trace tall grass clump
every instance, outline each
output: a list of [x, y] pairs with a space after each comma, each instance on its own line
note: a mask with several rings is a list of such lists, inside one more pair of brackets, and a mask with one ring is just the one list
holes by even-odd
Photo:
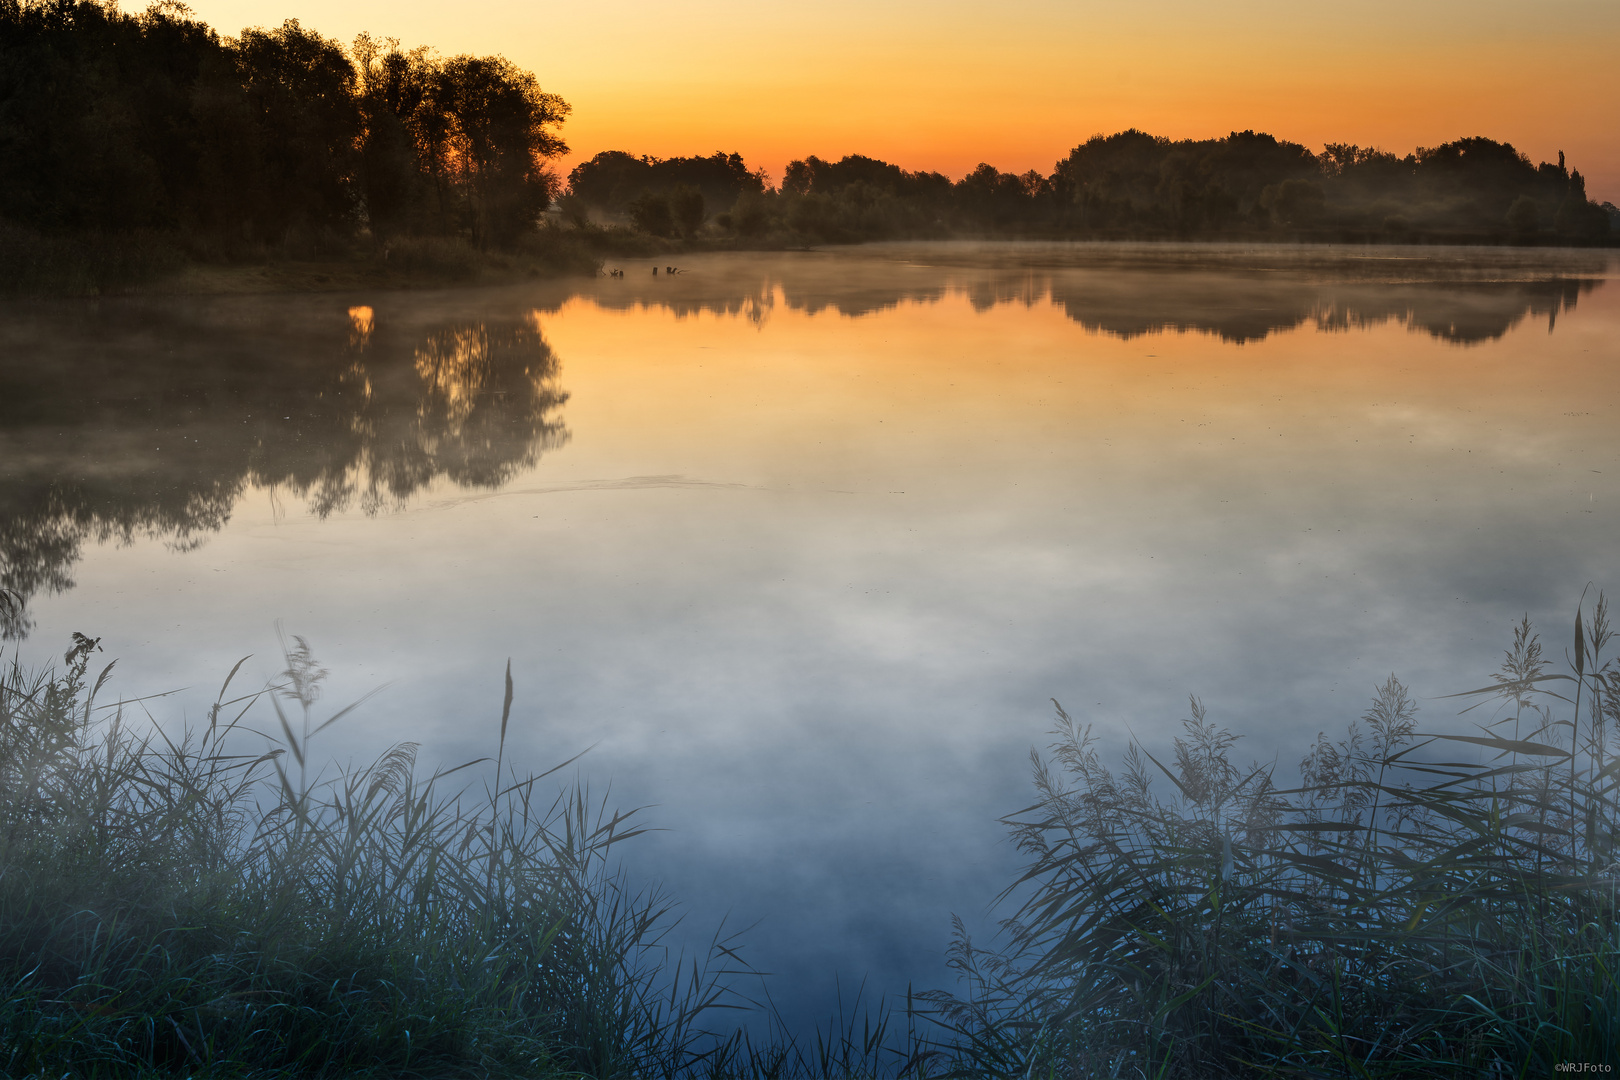
[[[662, 1075], [696, 1066], [710, 1042], [699, 1021], [724, 993], [721, 976], [704, 961], [669, 960], [660, 942], [675, 922], [664, 894], [632, 887], [611, 860], [618, 844], [642, 831], [633, 815], [611, 812], [580, 786], [543, 799], [535, 776], [520, 777], [506, 766], [504, 750], [513, 696], [509, 666], [496, 758], [420, 775], [411, 742], [393, 746], [364, 768], [321, 768], [311, 756], [311, 740], [350, 710], [315, 716], [323, 672], [301, 639], [288, 651], [285, 677], [265, 691], [232, 696], [228, 677], [204, 724], [171, 737], [139, 715], [140, 702], [97, 703], [113, 665], [88, 678], [96, 641], [77, 635], [61, 670], [30, 674], [13, 658], [0, 675], [0, 1074], [10, 1077], [162, 1075], [253, 1076]], [[246, 726], [252, 710], [274, 726], [271, 744]]]
[[1614, 638], [1602, 596], [1591, 611], [1577, 609], [1566, 671], [1554, 671], [1527, 619], [1490, 684], [1460, 695], [1476, 717], [1495, 706], [1471, 734], [1420, 734], [1414, 699], [1392, 675], [1341, 741], [1321, 736], [1301, 764], [1298, 786], [1279, 787], [1271, 765], [1238, 766], [1234, 734], [1213, 722], [1197, 699], [1166, 761], [1133, 743], [1118, 774], [1102, 765], [1090, 731], [1059, 708], [1051, 755], [1032, 754], [1037, 800], [1006, 822], [1029, 861], [1025, 875], [1002, 896], [1012, 907], [1000, 949], [980, 948], [959, 928], [950, 958], [966, 988], [925, 995], [964, 1075], [1199, 1077], [1262, 1075], [1372, 1077], [1548, 1076], [1569, 1061], [1611, 1066], [1620, 1043], [1620, 937], [1616, 930], [1619, 759], [1611, 730], [1620, 718], [1620, 666], [1606, 653]]

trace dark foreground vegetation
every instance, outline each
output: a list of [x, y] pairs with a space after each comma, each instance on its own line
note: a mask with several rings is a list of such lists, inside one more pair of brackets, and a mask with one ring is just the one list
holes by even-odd
[[[251, 1076], [641, 1075], [665, 1061], [686, 1060], [695, 1008], [657, 998], [648, 958], [668, 924], [668, 902], [656, 892], [636, 892], [609, 869], [608, 852], [639, 829], [624, 816], [606, 812], [581, 789], [551, 800], [528, 778], [505, 772], [499, 748], [476, 784], [462, 768], [417, 775], [414, 744], [394, 745], [368, 767], [334, 774], [310, 761], [311, 739], [348, 710], [318, 721], [311, 715], [323, 674], [301, 640], [289, 652], [285, 680], [272, 690], [233, 698], [228, 679], [205, 725], [170, 738], [130, 724], [133, 705], [95, 706], [109, 670], [86, 685], [95, 642], [78, 636], [61, 673], [33, 678], [12, 666], [0, 681], [0, 1072], [9, 1077], [172, 1075]], [[275, 741], [271, 748], [241, 727], [245, 709], [265, 698]], [[714, 979], [677, 961], [670, 972], [693, 980], [697, 1006], [705, 1003]], [[498, 744], [503, 748], [509, 713], [502, 711]]]
[[1470, 1077], [1555, 1075], [1569, 1062], [1612, 1068], [1620, 1043], [1620, 949], [1616, 724], [1620, 722], [1620, 666], [1604, 654], [1614, 642], [1603, 599], [1592, 612], [1577, 611], [1568, 673], [1553, 673], [1527, 620], [1488, 685], [1457, 695], [1480, 721], [1470, 734], [1420, 734], [1415, 701], [1392, 675], [1341, 741], [1321, 735], [1301, 764], [1299, 786], [1278, 788], [1272, 765], [1237, 766], [1234, 735], [1210, 721], [1198, 700], [1165, 762], [1134, 744], [1117, 776], [1101, 764], [1088, 732], [1060, 709], [1051, 757], [1033, 759], [1037, 802], [1006, 820], [1029, 868], [1003, 898], [1017, 904], [1000, 952], [980, 951], [960, 932], [951, 955], [968, 989], [961, 996], [933, 995], [962, 1053], [982, 1075], [1148, 1076]]
[[[1481, 720], [1472, 734], [1421, 734], [1409, 693], [1392, 676], [1341, 741], [1319, 736], [1291, 788], [1277, 785], [1273, 766], [1237, 766], [1234, 735], [1212, 722], [1198, 702], [1165, 760], [1133, 745], [1119, 775], [1102, 766], [1088, 733], [1061, 710], [1051, 756], [1034, 756], [1036, 803], [1006, 820], [1029, 868], [1008, 890], [1002, 950], [985, 951], [960, 934], [950, 952], [963, 984], [844, 1019], [812, 1037], [734, 1033], [740, 960], [718, 935], [707, 957], [669, 959], [656, 947], [671, 925], [671, 903], [614, 871], [611, 853], [641, 826], [573, 789], [552, 799], [503, 761], [513, 690], [509, 672], [493, 759], [419, 776], [412, 743], [390, 748], [365, 769], [318, 768], [311, 740], [350, 710], [316, 716], [322, 671], [299, 638], [275, 687], [233, 697], [228, 677], [204, 726], [165, 736], [132, 721], [139, 703], [96, 704], [112, 665], [88, 677], [98, 644], [77, 634], [61, 671], [30, 676], [13, 663], [0, 679], [0, 1066], [7, 1076], [632, 1076], [1453, 1077], [1554, 1075], [1563, 1062], [1611, 1067], [1620, 1038], [1620, 939], [1616, 935], [1620, 678], [1604, 601], [1577, 613], [1567, 672], [1554, 672], [1526, 622], [1488, 685], [1456, 696]], [[244, 717], [257, 705], [274, 738], [259, 736]]]

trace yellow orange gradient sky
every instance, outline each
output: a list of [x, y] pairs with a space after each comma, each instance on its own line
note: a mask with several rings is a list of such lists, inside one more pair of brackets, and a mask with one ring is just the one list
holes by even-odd
[[777, 178], [792, 157], [862, 153], [958, 177], [982, 160], [1008, 171], [1044, 171], [1089, 135], [1134, 126], [1171, 137], [1205, 137], [1253, 127], [1318, 148], [1329, 140], [1375, 145], [1399, 152], [1476, 133], [1511, 142], [1537, 162], [1561, 151], [1588, 177], [1590, 195], [1620, 203], [1620, 2], [1610, 0], [1355, 0], [1313, 4], [1290, 0], [1138, 0], [844, 0], [783, 4], [743, 0], [597, 0], [569, 4], [506, 0], [400, 4], [376, 0], [194, 0], [195, 14], [226, 34], [290, 17], [345, 42], [362, 30], [451, 53], [499, 53], [532, 70], [575, 108], [563, 132], [574, 152], [562, 167], [607, 148], [665, 156], [735, 150]]

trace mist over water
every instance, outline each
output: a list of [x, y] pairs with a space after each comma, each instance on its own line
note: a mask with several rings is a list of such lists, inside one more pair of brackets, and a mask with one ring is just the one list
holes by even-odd
[[1447, 723], [1454, 709], [1435, 696], [1480, 684], [1524, 611], [1558, 639], [1583, 585], [1616, 587], [1620, 298], [1607, 252], [1504, 250], [941, 244], [681, 258], [680, 274], [626, 260], [626, 277], [487, 290], [9, 305], [0, 310], [0, 582], [28, 600], [7, 626], [26, 660], [58, 657], [73, 630], [101, 636], [125, 695], [195, 687], [149, 708], [161, 723], [197, 717], [234, 661], [259, 680], [279, 671], [272, 620], [308, 638], [333, 675], [325, 699], [335, 708], [386, 682], [389, 689], [325, 736], [328, 755], [364, 757], [399, 739], [421, 741], [424, 761], [459, 761], [493, 751], [506, 657], [518, 683], [508, 755], [537, 770], [593, 746], [577, 768], [611, 804], [653, 806], [633, 865], [687, 901], [692, 939], [760, 920], [745, 951], [790, 1019], [815, 1019], [831, 1008], [834, 975], [878, 993], [944, 984], [949, 911], [985, 930], [985, 907], [1017, 868], [995, 819], [1026, 804], [1027, 749], [1045, 741], [1053, 697], [1097, 726], [1109, 757], [1129, 735], [1166, 740], [1196, 692], [1253, 758], [1291, 768], [1319, 730], [1340, 731], [1392, 670], [1423, 700], [1422, 723]]

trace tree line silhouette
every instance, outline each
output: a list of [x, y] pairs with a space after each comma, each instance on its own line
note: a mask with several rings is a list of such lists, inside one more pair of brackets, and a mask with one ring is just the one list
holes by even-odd
[[109, 234], [148, 230], [184, 236], [191, 248], [228, 257], [273, 249], [314, 256], [338, 251], [364, 230], [380, 242], [399, 236], [455, 236], [481, 246], [509, 246], [536, 229], [558, 186], [545, 160], [568, 149], [556, 131], [571, 109], [559, 96], [542, 91], [533, 75], [499, 56], [440, 57], [427, 47], [404, 51], [396, 40], [362, 35], [348, 48], [290, 19], [274, 29], [251, 29], [223, 38], [174, 0], [160, 0], [137, 15], [85, 0], [0, 0], [0, 223], [47, 233]]
[[700, 189], [688, 177], [709, 166], [701, 192], [704, 208], [717, 209], [710, 230], [745, 238], [830, 242], [959, 236], [1069, 238], [1254, 238], [1370, 241], [1606, 243], [1614, 235], [1620, 209], [1589, 200], [1582, 175], [1559, 162], [1535, 164], [1509, 144], [1481, 137], [1465, 138], [1405, 155], [1348, 144], [1328, 144], [1321, 154], [1268, 134], [1243, 130], [1218, 139], [1173, 140], [1134, 130], [1092, 137], [1055, 164], [1052, 173], [1006, 173], [984, 163], [959, 180], [854, 154], [832, 162], [813, 156], [789, 163], [779, 187], [772, 188], [735, 155], [661, 160], [614, 151], [598, 155], [572, 170], [569, 199], [575, 220], [620, 221], [658, 236], [697, 235], [706, 215], [647, 210], [662, 200], [671, 208]]
[[88, 0], [0, 0], [0, 255], [0, 279], [29, 276], [40, 237], [95, 237], [97, 259], [131, 262], [98, 269], [100, 278], [139, 277], [163, 246], [130, 244], [130, 237], [158, 237], [195, 258], [324, 257], [353, 252], [361, 240], [386, 259], [395, 246], [407, 261], [412, 238], [446, 238], [480, 251], [518, 249], [538, 232], [561, 236], [542, 214], [562, 195], [556, 218], [603, 251], [625, 237], [696, 238], [743, 246], [958, 236], [1078, 238], [1223, 238], [1608, 243], [1620, 211], [1589, 200], [1582, 175], [1559, 162], [1534, 164], [1512, 146], [1477, 136], [1397, 155], [1349, 144], [1328, 144], [1320, 154], [1267, 134], [1243, 130], [1218, 139], [1172, 140], [1133, 130], [1089, 138], [1050, 172], [1004, 173], [984, 163], [959, 180], [858, 155], [794, 160], [776, 186], [735, 153], [662, 159], [609, 150], [577, 165], [564, 188], [546, 162], [568, 148], [557, 133], [571, 107], [502, 56], [448, 56], [363, 34], [347, 47], [293, 21], [224, 38], [174, 0], [159, 0], [138, 15]]

